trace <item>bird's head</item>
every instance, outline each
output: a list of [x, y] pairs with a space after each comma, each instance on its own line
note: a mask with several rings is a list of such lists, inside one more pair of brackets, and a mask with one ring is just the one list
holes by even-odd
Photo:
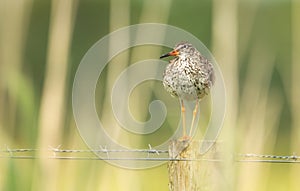
[[185, 42], [181, 42], [176, 45], [172, 51], [162, 55], [160, 58], [161, 59], [166, 57], [173, 56], [183, 58], [193, 55], [195, 51], [195, 48], [189, 43]]

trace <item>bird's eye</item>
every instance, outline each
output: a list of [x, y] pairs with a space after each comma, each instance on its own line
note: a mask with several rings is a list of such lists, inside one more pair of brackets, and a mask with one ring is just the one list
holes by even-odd
[[184, 50], [185, 49], [189, 47], [187, 45], [183, 45]]

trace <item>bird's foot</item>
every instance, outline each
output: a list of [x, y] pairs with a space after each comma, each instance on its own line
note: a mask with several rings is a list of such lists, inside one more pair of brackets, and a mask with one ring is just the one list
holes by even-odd
[[187, 135], [185, 135], [183, 136], [178, 140], [184, 142], [189, 141], [193, 138], [192, 137]]

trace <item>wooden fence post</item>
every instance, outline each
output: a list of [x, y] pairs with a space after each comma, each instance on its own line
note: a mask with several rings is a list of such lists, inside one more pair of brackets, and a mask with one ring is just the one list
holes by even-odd
[[211, 159], [215, 158], [217, 153], [215, 144], [209, 151], [203, 155], [200, 155], [199, 153], [202, 142], [200, 141], [191, 141], [175, 140], [170, 143], [169, 149], [169, 156], [172, 160], [168, 162], [169, 182], [169, 191], [206, 191], [217, 190], [217, 185], [213, 179], [216, 173], [217, 162]]

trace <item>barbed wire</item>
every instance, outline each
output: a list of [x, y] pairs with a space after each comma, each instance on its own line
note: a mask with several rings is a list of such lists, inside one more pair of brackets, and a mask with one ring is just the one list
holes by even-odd
[[[15, 159], [34, 159], [45, 158], [49, 159], [72, 160], [124, 160], [147, 161], [200, 161], [221, 162], [225, 160], [219, 155], [212, 157], [208, 158], [204, 156], [202, 157], [190, 159], [186, 158], [169, 158], [169, 150], [161, 150], [153, 149], [149, 143], [149, 149], [108, 149], [102, 146], [99, 146], [99, 149], [94, 150], [84, 149], [60, 149], [60, 146], [56, 147], [50, 147], [47, 149], [18, 148], [11, 148], [7, 146], [3, 149], [0, 149], [0, 159], [6, 158]], [[259, 154], [248, 153], [244, 154], [238, 153], [240, 154], [231, 154], [233, 161], [238, 162], [254, 162], [277, 163], [300, 163], [300, 156], [294, 155], [281, 155]], [[137, 157], [121, 157], [111, 156], [115, 153], [135, 153], [144, 154], [143, 156]], [[40, 152], [48, 152], [50, 155], [43, 155], [37, 154]], [[78, 154], [92, 154], [92, 156], [78, 156]], [[97, 154], [105, 154], [105, 156], [100, 156]]]

